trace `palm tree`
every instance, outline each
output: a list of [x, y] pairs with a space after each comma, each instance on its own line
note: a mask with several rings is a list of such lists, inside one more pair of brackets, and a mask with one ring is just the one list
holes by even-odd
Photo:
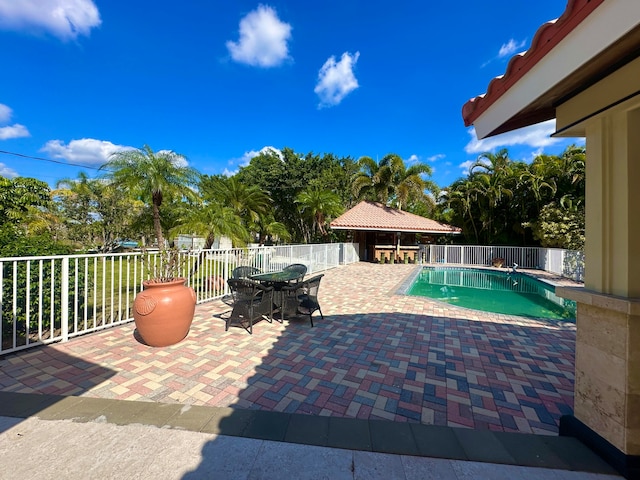
[[502, 149], [495, 153], [487, 152], [480, 154], [478, 158], [469, 168], [469, 179], [473, 184], [473, 188], [478, 194], [478, 200], [485, 202], [480, 214], [485, 234], [485, 241], [491, 245], [497, 237], [496, 233], [504, 232], [504, 224], [496, 232], [496, 211], [504, 217], [505, 209], [498, 208], [505, 199], [513, 197], [513, 190], [509, 187], [513, 180], [514, 164], [509, 157], [507, 149]]
[[403, 160], [394, 153], [385, 157], [382, 161], [383, 165], [389, 163], [394, 173], [393, 180], [395, 206], [401, 210], [405, 209], [412, 200], [424, 203], [432, 210], [435, 206], [435, 201], [433, 197], [425, 193], [426, 190], [437, 193], [438, 189], [434, 182], [424, 179], [423, 176], [432, 174], [432, 170], [429, 165], [421, 163], [417, 163], [406, 168]]
[[[333, 218], [339, 215], [342, 211], [342, 204], [339, 196], [333, 192], [316, 188], [310, 187], [298, 194], [295, 201], [299, 206], [299, 210], [302, 217], [311, 220], [312, 224], [311, 232], [319, 231], [320, 235], [324, 237], [328, 234], [325, 227], [328, 218]], [[311, 239], [307, 237], [307, 242]]]
[[67, 178], [59, 180], [56, 185], [56, 189], [52, 193], [53, 196], [60, 196], [73, 202], [74, 206], [73, 210], [75, 211], [74, 220], [86, 225], [90, 223], [92, 201], [94, 200], [94, 189], [91, 185], [97, 180], [91, 180], [85, 172], [80, 172], [77, 179], [73, 179]]
[[173, 198], [178, 197], [195, 198], [195, 194], [189, 187], [195, 184], [199, 175], [195, 170], [187, 166], [185, 157], [172, 151], [164, 150], [154, 152], [147, 144], [140, 149], [125, 150], [113, 153], [109, 161], [99, 168], [108, 171], [109, 176], [117, 186], [123, 188], [134, 198], [140, 198], [151, 203], [152, 210], [153, 224], [159, 248], [164, 249], [164, 238], [161, 225], [160, 208], [165, 198]]
[[432, 171], [428, 164], [417, 163], [407, 168], [400, 155], [391, 153], [382, 158], [379, 163], [369, 157], [361, 157], [358, 161], [361, 170], [355, 177], [352, 184], [353, 193], [357, 197], [378, 201], [389, 206], [393, 205], [401, 210], [406, 207], [410, 200], [415, 200], [427, 203], [432, 207], [434, 203], [433, 198], [425, 194], [425, 190], [437, 191], [437, 188], [433, 182], [424, 179], [423, 175], [431, 175]]
[[276, 221], [273, 214], [271, 213], [260, 217], [258, 221], [253, 226], [258, 234], [260, 244], [263, 245], [267, 237], [276, 238], [286, 242], [291, 240], [291, 234], [284, 223]]
[[508, 150], [503, 148], [494, 154], [490, 152], [485, 152], [479, 155], [477, 159], [469, 168], [470, 175], [479, 169], [485, 172], [500, 178], [506, 176], [512, 163], [508, 155]]
[[585, 174], [585, 165], [586, 154], [585, 147], [582, 147], [571, 145], [561, 154], [562, 172], [564, 177], [568, 179], [573, 195], [583, 200], [584, 200], [585, 184], [586, 175]]
[[386, 204], [389, 198], [390, 176], [387, 174], [391, 172], [387, 169], [382, 172], [379, 163], [367, 156], [363, 156], [357, 161], [361, 171], [355, 175], [352, 184], [352, 190], [356, 198], [372, 200]]
[[473, 208], [477, 202], [477, 191], [471, 181], [467, 179], [459, 179], [449, 187], [443, 191], [442, 201], [458, 215], [464, 223], [467, 218], [473, 230], [476, 244], [479, 244], [479, 235], [475, 220], [475, 212]]
[[215, 177], [204, 176], [200, 182], [200, 193], [206, 201], [216, 201], [229, 207], [238, 215], [243, 219], [248, 227], [256, 223], [263, 216], [270, 212], [272, 208], [272, 200], [258, 185], [248, 185], [240, 181], [235, 177], [231, 177], [213, 176]]
[[216, 237], [223, 236], [229, 237], [232, 241], [234, 245], [245, 246], [250, 239], [250, 235], [242, 218], [231, 207], [225, 206], [217, 202], [210, 202], [193, 208], [193, 206], [187, 208], [185, 214], [179, 222], [178, 228], [186, 228], [191, 232], [205, 236], [205, 250], [211, 248]]

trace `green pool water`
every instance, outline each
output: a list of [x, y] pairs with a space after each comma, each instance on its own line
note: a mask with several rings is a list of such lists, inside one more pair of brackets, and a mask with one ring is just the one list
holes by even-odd
[[557, 297], [552, 286], [524, 274], [477, 269], [441, 267], [425, 267], [418, 276], [408, 291], [409, 295], [428, 297], [454, 305], [483, 311], [528, 317], [575, 322], [576, 312], [575, 302]]

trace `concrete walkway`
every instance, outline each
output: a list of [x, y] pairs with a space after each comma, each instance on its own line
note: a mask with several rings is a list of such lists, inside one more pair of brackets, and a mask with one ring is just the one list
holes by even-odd
[[43, 479], [225, 479], [364, 479], [368, 480], [455, 479], [569, 479], [602, 480], [619, 478], [609, 466], [575, 439], [564, 437], [542, 437], [534, 435], [502, 434], [444, 427], [423, 426], [407, 429], [395, 422], [361, 422], [355, 419], [320, 419], [302, 415], [178, 405], [71, 397], [0, 393], [0, 479], [36, 478]]

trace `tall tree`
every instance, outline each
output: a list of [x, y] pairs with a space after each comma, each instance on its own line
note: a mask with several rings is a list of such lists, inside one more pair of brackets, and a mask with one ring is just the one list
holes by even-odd
[[161, 223], [160, 208], [165, 198], [172, 199], [176, 197], [183, 197], [195, 199], [196, 195], [190, 187], [196, 184], [199, 175], [196, 171], [188, 166], [184, 156], [169, 150], [153, 151], [147, 144], [140, 149], [118, 151], [110, 156], [110, 160], [100, 168], [108, 171], [108, 175], [116, 186], [123, 188], [134, 198], [139, 198], [151, 204], [154, 229], [159, 248], [164, 249], [164, 236]]
[[225, 206], [215, 201], [199, 204], [185, 209], [185, 213], [178, 222], [178, 228], [185, 228], [194, 233], [205, 237], [205, 244], [204, 249], [208, 249], [212, 247], [216, 237], [225, 236], [230, 238], [235, 246], [245, 246], [251, 237], [242, 218], [231, 207]]
[[0, 256], [16, 256], [58, 254], [68, 254], [72, 252], [72, 248], [68, 245], [60, 242], [55, 238], [59, 230], [60, 219], [51, 208], [50, 188], [46, 183], [32, 178], [20, 177], [12, 179], [0, 177]]
[[472, 182], [466, 179], [459, 179], [443, 190], [443, 193], [440, 199], [445, 209], [449, 209], [453, 212], [451, 216], [453, 223], [457, 225], [463, 226], [463, 232], [469, 238], [468, 229], [469, 224], [473, 233], [473, 240], [477, 245], [480, 241], [478, 229], [476, 223], [476, 215], [478, 212], [476, 207], [477, 203], [478, 192], [475, 188]]
[[201, 179], [199, 188], [201, 196], [205, 202], [216, 202], [230, 208], [244, 221], [246, 228], [250, 231], [255, 231], [254, 225], [272, 210], [272, 201], [268, 195], [257, 185], [249, 185], [240, 181], [237, 177], [209, 176], [204, 175]]
[[104, 252], [112, 251], [118, 239], [133, 238], [132, 223], [136, 215], [140, 213], [143, 202], [125, 197], [110, 184], [101, 178], [95, 179], [89, 178], [84, 172], [80, 172], [76, 179], [68, 178], [58, 181], [52, 195], [66, 227], [70, 240], [85, 248], [92, 247], [98, 247]]
[[24, 219], [24, 215], [33, 207], [39, 208], [48, 206], [51, 200], [50, 195], [50, 189], [46, 183], [32, 178], [23, 177], [19, 177], [12, 179], [0, 177], [0, 225], [11, 224], [17, 226]]
[[426, 190], [437, 191], [437, 186], [431, 181], [423, 177], [431, 175], [432, 171], [429, 165], [421, 163], [416, 163], [407, 168], [404, 161], [399, 155], [391, 153], [382, 158], [379, 163], [367, 156], [361, 157], [358, 161], [361, 170], [354, 176], [352, 184], [353, 193], [357, 198], [377, 201], [389, 206], [393, 206], [402, 210], [412, 201], [426, 203], [433, 207], [435, 202], [433, 197], [426, 194]]
[[298, 204], [302, 219], [310, 220], [311, 224], [311, 228], [304, 229], [309, 232], [307, 242], [310, 243], [312, 239], [312, 235], [317, 231], [322, 238], [327, 236], [326, 224], [329, 219], [337, 217], [343, 210], [339, 195], [329, 191], [311, 187], [299, 193], [296, 199], [296, 203]]
[[274, 218], [285, 226], [290, 235], [292, 241], [305, 241], [305, 236], [300, 221], [300, 217], [295, 200], [298, 194], [310, 186], [336, 193], [347, 202], [351, 198], [349, 193], [341, 190], [351, 183], [347, 172], [354, 171], [354, 163], [349, 159], [338, 159], [332, 155], [328, 154], [321, 156], [311, 153], [304, 155], [297, 154], [291, 148], [284, 148], [280, 153], [273, 150], [264, 152], [253, 158], [248, 166], [241, 168], [237, 175], [239, 181], [246, 184], [257, 185], [268, 194], [272, 201]]

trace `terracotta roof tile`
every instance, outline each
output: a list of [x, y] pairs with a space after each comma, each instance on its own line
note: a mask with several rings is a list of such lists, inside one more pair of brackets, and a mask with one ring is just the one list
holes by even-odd
[[565, 11], [558, 19], [545, 23], [538, 29], [533, 38], [529, 49], [525, 52], [512, 57], [504, 74], [491, 80], [487, 88], [487, 93], [468, 100], [463, 106], [462, 113], [465, 126], [469, 126], [499, 98], [529, 71], [601, 4], [605, 0], [568, 0]]
[[380, 203], [363, 201], [331, 222], [331, 228], [338, 229], [361, 230], [376, 230], [433, 233], [461, 233], [461, 229], [407, 212], [387, 207]]

